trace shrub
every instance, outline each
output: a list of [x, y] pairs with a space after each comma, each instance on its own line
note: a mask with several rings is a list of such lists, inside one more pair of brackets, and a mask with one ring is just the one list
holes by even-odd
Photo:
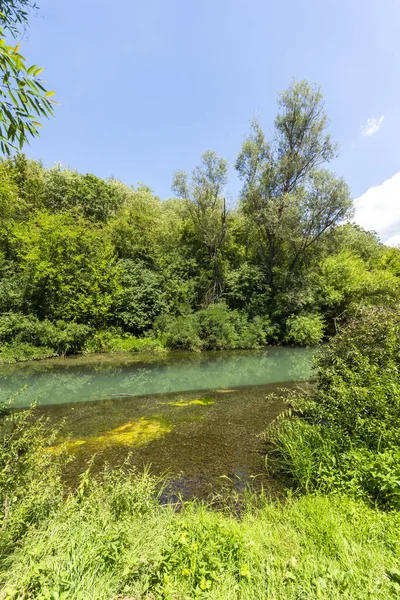
[[320, 417], [340, 428], [344, 435], [359, 440], [375, 451], [391, 444], [400, 444], [400, 380], [399, 376], [400, 364], [400, 322], [398, 312], [387, 308], [373, 307], [366, 307], [340, 325], [338, 334], [331, 340], [330, 344], [320, 351], [317, 361], [319, 391], [316, 400]]
[[0, 528], [2, 532], [0, 539], [0, 559], [10, 552], [29, 530], [39, 525], [60, 502], [62, 489], [60, 475], [65, 456], [53, 457], [42, 449], [52, 444], [57, 434], [56, 430], [50, 430], [47, 421], [37, 416], [34, 408], [22, 411], [12, 412], [0, 419]]
[[248, 318], [247, 314], [236, 310], [230, 310], [224, 302], [210, 306], [195, 313], [179, 317], [163, 316], [156, 321], [155, 331], [164, 336], [166, 345], [171, 348], [195, 350], [214, 350], [221, 349], [254, 348], [265, 345], [273, 330], [269, 317], [255, 317], [252, 321]]
[[0, 363], [10, 363], [44, 359], [59, 356], [53, 349], [39, 346], [34, 346], [27, 343], [12, 343], [3, 345], [0, 352]]
[[194, 314], [189, 314], [184, 316], [174, 317], [165, 315], [156, 320], [155, 325], [155, 331], [156, 335], [160, 335], [164, 340], [167, 348], [189, 350], [201, 350], [203, 346], [201, 338], [200, 340], [198, 322]]
[[89, 326], [71, 322], [67, 323], [63, 321], [59, 321], [55, 323], [45, 319], [41, 321], [33, 315], [13, 314], [0, 315], [0, 343], [5, 344], [11, 344], [16, 355], [19, 346], [23, 356], [29, 348], [37, 347], [42, 348], [51, 355], [63, 355], [67, 353], [75, 353], [82, 350], [86, 341], [93, 332]]
[[161, 352], [166, 351], [161, 340], [149, 337], [141, 338], [137, 338], [130, 334], [124, 333], [120, 328], [109, 328], [109, 329], [96, 332], [87, 343], [85, 347], [85, 352]]
[[317, 315], [293, 315], [288, 318], [286, 324], [286, 341], [305, 346], [310, 346], [319, 344], [323, 340], [325, 325], [322, 315], [315, 314]]
[[368, 498], [390, 508], [400, 508], [400, 376], [400, 322], [397, 311], [386, 308], [367, 307], [360, 310], [357, 316], [348, 317], [345, 323], [338, 325], [338, 334], [320, 351], [316, 361], [317, 373], [317, 389], [312, 398], [293, 395], [290, 401], [294, 409], [306, 419], [280, 419], [269, 432], [269, 438], [278, 454], [282, 466], [292, 477], [297, 486], [304, 491], [340, 491]]

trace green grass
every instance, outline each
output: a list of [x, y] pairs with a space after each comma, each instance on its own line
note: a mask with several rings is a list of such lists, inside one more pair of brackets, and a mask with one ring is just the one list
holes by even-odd
[[400, 512], [380, 512], [347, 497], [310, 495], [281, 504], [257, 501], [257, 508], [250, 502], [240, 519], [195, 503], [186, 503], [178, 513], [172, 506], [161, 506], [157, 498], [159, 483], [145, 473], [125, 475], [115, 472], [108, 472], [102, 484], [85, 476], [77, 493], [68, 497], [39, 525], [31, 528], [1, 563], [1, 598], [38, 599], [110, 600], [120, 598], [185, 600], [190, 598], [255, 600], [260, 599], [362, 599], [395, 598], [400, 591], [398, 568], [400, 557]]
[[159, 500], [164, 481], [131, 470], [128, 463], [118, 470], [106, 469], [98, 480], [87, 472], [82, 476], [77, 490], [68, 494], [63, 488], [61, 474], [67, 456], [46, 451], [54, 442], [58, 431], [49, 432], [49, 422], [37, 416], [35, 409], [6, 413], [0, 420], [0, 600], [116, 600], [120, 598], [141, 600], [185, 600], [199, 598], [206, 600], [294, 600], [318, 598], [329, 599], [386, 599], [398, 597], [400, 592], [400, 511], [380, 511], [355, 498], [337, 494], [325, 495], [312, 494], [274, 504], [261, 495], [246, 495], [240, 517], [233, 515], [231, 500], [218, 498], [219, 512], [206, 505], [190, 502], [178, 506], [163, 506]]

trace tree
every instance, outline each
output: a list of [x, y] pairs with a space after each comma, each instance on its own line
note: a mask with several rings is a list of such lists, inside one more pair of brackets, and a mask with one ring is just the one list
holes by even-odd
[[5, 32], [9, 31], [13, 37], [17, 36], [21, 25], [26, 26], [28, 18], [28, 10], [35, 7], [34, 3], [29, 0], [0, 0], [0, 147], [3, 154], [9, 154], [14, 150], [22, 148], [29, 138], [38, 136], [41, 123], [37, 120], [43, 117], [48, 118], [53, 115], [52, 98], [55, 92], [46, 90], [43, 80], [39, 77], [43, 69], [33, 65], [28, 67], [25, 59], [19, 52], [20, 42], [15, 47], [7, 44], [5, 38]]
[[99, 327], [104, 326], [112, 313], [116, 297], [120, 294], [119, 271], [113, 246], [104, 230], [75, 214], [67, 213], [52, 214], [45, 211], [37, 212], [31, 219], [15, 223], [11, 237], [14, 254], [19, 264], [20, 284], [23, 296], [23, 312], [34, 314], [40, 318], [71, 320]]
[[268, 142], [258, 122], [252, 122], [252, 132], [245, 141], [236, 163], [236, 168], [243, 183], [241, 198], [243, 210], [257, 227], [259, 255], [265, 267], [268, 286], [277, 290], [276, 275], [286, 278], [302, 267], [312, 255], [318, 240], [328, 231], [348, 215], [351, 203], [348, 187], [343, 181], [320, 167], [335, 156], [336, 148], [326, 130], [328, 124], [320, 89], [303, 81], [291, 85], [288, 90], [281, 94], [278, 103], [280, 109], [275, 122], [275, 133], [272, 143]]
[[220, 157], [214, 152], [208, 151], [202, 155], [202, 163], [194, 169], [190, 179], [185, 171], [175, 172], [172, 189], [181, 198], [185, 200], [189, 216], [195, 232], [203, 249], [205, 250], [210, 276], [204, 293], [203, 302], [206, 306], [215, 301], [221, 296], [223, 289], [223, 272], [221, 252], [226, 239], [227, 229], [227, 213], [226, 200], [223, 194], [227, 181], [228, 162]]

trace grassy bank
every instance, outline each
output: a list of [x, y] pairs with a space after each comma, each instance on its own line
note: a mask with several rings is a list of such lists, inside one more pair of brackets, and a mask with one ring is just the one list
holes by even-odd
[[338, 494], [325, 496], [314, 494], [275, 503], [262, 496], [247, 495], [240, 516], [232, 513], [228, 499], [225, 509], [192, 502], [177, 506], [163, 505], [159, 501], [163, 482], [128, 468], [106, 471], [97, 480], [87, 472], [82, 475], [78, 489], [67, 495], [62, 485], [61, 474], [66, 456], [47, 452], [46, 448], [53, 443], [55, 434], [48, 436], [48, 424], [32, 409], [3, 416], [1, 423], [0, 478], [0, 599], [5, 600], [89, 600], [146, 599], [183, 600], [195, 598], [233, 600], [321, 598], [330, 599], [385, 599], [395, 597], [400, 591], [400, 540], [400, 511], [379, 511], [361, 500]]
[[369, 598], [392, 598], [400, 591], [400, 571], [399, 513], [382, 513], [354, 500], [339, 496], [309, 496], [280, 505], [258, 500], [258, 509], [248, 506], [241, 519], [192, 503], [186, 504], [180, 512], [159, 505], [156, 492], [157, 484], [146, 475], [122, 477], [112, 472], [101, 485], [86, 478], [77, 493], [55, 506], [45, 520], [36, 527], [29, 527], [24, 537], [1, 560], [2, 599], [21, 598], [96, 600], [124, 598], [147, 599], [155, 598], [183, 600], [189, 598], [230, 599]]

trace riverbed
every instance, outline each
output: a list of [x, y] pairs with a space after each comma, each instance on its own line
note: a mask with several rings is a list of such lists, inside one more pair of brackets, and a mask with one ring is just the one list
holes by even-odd
[[170, 497], [205, 497], [224, 487], [240, 491], [250, 484], [262, 485], [274, 493], [274, 484], [265, 475], [265, 455], [262, 433], [271, 421], [283, 410], [285, 393], [281, 388], [292, 389], [310, 380], [313, 351], [309, 349], [278, 347], [260, 351], [245, 351], [194, 353], [173, 353], [163, 356], [144, 356], [124, 354], [82, 356], [6, 366], [0, 369], [0, 401], [13, 396], [13, 407], [22, 409], [36, 400], [39, 413], [49, 418], [50, 422], [60, 428], [59, 439], [50, 451], [56, 453], [65, 448], [75, 458], [68, 466], [66, 476], [72, 483], [86, 467], [88, 461], [94, 456], [93, 469], [98, 471], [107, 462], [113, 466], [122, 465], [129, 455], [131, 464], [141, 469], [148, 464], [155, 474], [170, 474]]

